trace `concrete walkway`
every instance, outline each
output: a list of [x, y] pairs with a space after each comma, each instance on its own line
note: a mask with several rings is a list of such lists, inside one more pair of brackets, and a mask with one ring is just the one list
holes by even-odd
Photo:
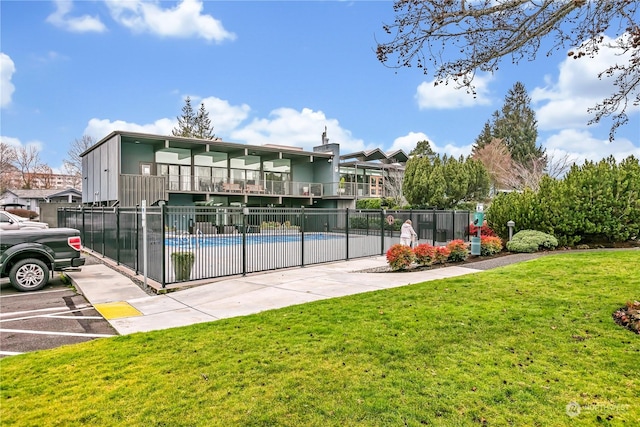
[[464, 275], [482, 271], [474, 268], [454, 266], [423, 271], [395, 273], [364, 273], [359, 271], [387, 265], [385, 256], [366, 258], [242, 276], [236, 276], [206, 284], [161, 295], [149, 295], [126, 276], [103, 264], [95, 264], [82, 267], [82, 271], [71, 271], [66, 273], [76, 288], [111, 324], [121, 334], [159, 330], [251, 314], [273, 309], [325, 299], [413, 284], [433, 280]]

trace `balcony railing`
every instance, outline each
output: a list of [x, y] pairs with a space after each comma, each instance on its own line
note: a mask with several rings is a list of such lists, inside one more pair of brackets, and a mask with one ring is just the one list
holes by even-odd
[[193, 184], [190, 177], [184, 176], [174, 176], [170, 175], [168, 178], [168, 191], [193, 192], [201, 192], [222, 194], [229, 195], [237, 194], [275, 196], [298, 196], [319, 197], [323, 197], [323, 184], [311, 182], [281, 181], [267, 180], [241, 180], [228, 178], [220, 179], [214, 179], [206, 177], [193, 177]]

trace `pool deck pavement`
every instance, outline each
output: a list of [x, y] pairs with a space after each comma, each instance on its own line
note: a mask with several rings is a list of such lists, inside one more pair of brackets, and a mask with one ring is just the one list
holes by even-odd
[[[455, 266], [412, 272], [389, 273], [361, 272], [363, 270], [386, 266], [387, 262], [384, 256], [351, 260], [230, 277], [199, 283], [195, 286], [161, 294], [146, 292], [128, 277], [103, 263], [97, 263], [84, 266], [80, 271], [70, 271], [66, 273], [77, 290], [104, 316], [120, 335], [159, 330], [257, 313], [268, 310], [320, 300], [414, 284], [427, 281], [476, 273], [483, 270], [474, 268]], [[148, 286], [158, 288], [158, 283], [147, 281]]]

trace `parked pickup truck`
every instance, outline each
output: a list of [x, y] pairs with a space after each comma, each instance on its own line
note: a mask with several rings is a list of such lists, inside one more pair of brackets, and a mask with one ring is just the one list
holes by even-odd
[[79, 231], [71, 228], [49, 228], [37, 230], [28, 229], [18, 230], [0, 230], [0, 277], [9, 277], [10, 283], [17, 289], [21, 291], [34, 291], [42, 288], [48, 283], [52, 271], [59, 271], [84, 265], [86, 260], [81, 255], [81, 240]]

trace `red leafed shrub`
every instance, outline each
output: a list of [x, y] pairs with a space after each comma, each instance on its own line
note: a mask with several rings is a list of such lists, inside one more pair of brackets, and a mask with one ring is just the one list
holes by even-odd
[[466, 242], [460, 239], [452, 240], [446, 245], [450, 252], [449, 256], [448, 261], [453, 262], [458, 262], [463, 261], [467, 259], [469, 253]]
[[395, 244], [389, 248], [389, 249], [386, 253], [386, 258], [392, 270], [399, 270], [409, 268], [416, 259], [414, 252], [411, 247], [399, 244]]
[[450, 250], [448, 247], [444, 246], [440, 246], [436, 248], [436, 255], [434, 261], [434, 263], [438, 264], [440, 263], [445, 264], [448, 259], [450, 254]]
[[416, 247], [413, 250], [416, 259], [416, 263], [420, 265], [431, 265], [435, 260], [437, 253], [437, 248], [427, 243], [423, 243], [425, 244], [420, 244]]
[[[485, 223], [480, 227], [481, 236], [497, 236], [497, 234]], [[478, 228], [480, 228], [475, 225], [470, 223], [468, 234], [471, 236], [477, 236]]]
[[503, 247], [502, 241], [499, 237], [491, 236], [481, 236], [481, 256], [489, 256], [494, 255], [502, 251]]

